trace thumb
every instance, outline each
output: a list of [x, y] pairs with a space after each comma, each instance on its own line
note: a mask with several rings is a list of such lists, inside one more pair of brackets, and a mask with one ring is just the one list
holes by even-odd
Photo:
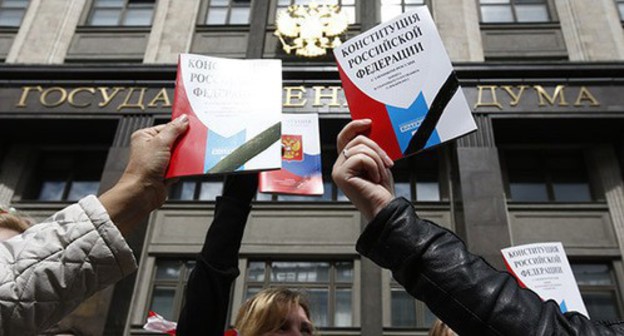
[[184, 114], [168, 123], [162, 131], [158, 135], [164, 142], [168, 147], [171, 147], [177, 138], [186, 131], [189, 125], [189, 121], [187, 116]]

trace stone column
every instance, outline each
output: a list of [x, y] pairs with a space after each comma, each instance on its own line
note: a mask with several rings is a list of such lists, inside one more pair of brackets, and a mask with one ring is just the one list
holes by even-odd
[[483, 45], [479, 23], [478, 6], [478, 1], [472, 0], [447, 0], [443, 1], [431, 1], [431, 9], [434, 20], [441, 36], [450, 58], [454, 62], [480, 62], [484, 61]]
[[570, 61], [614, 61], [624, 59], [624, 33], [614, 0], [555, 0], [557, 12], [561, 23], [561, 27], [568, 50]]
[[[101, 182], [100, 193], [109, 189], [117, 182], [124, 170], [128, 160], [130, 149], [130, 142], [132, 133], [139, 129], [152, 126], [154, 122], [153, 116], [149, 115], [133, 115], [125, 117], [120, 121], [115, 138], [109, 152]], [[108, 304], [100, 306], [100, 319], [105, 322], [104, 335], [122, 335], [127, 321], [129, 317], [130, 301], [128, 298], [132, 298], [136, 276], [136, 272], [116, 283], [114, 287], [114, 291], [111, 290], [107, 295]], [[141, 262], [140, 258], [149, 221], [149, 218], [145, 218], [133, 231], [131, 234], [124, 237], [126, 241], [131, 248], [138, 263]]]
[[359, 4], [360, 21], [361, 25], [361, 31], [365, 31], [373, 27], [379, 23], [380, 11], [379, 5], [377, 1], [360, 1]]
[[[361, 336], [377, 336], [383, 334], [383, 315], [381, 307], [383, 307], [382, 300], [382, 271], [380, 267], [367, 258], [361, 258], [361, 270], [360, 274], [361, 284], [360, 288], [361, 304]], [[362, 215], [361, 218], [363, 231], [367, 223]]]
[[615, 151], [611, 145], [600, 145], [593, 148], [585, 153], [590, 159], [591, 164], [597, 168], [599, 178], [604, 191], [611, 219], [619, 246], [620, 254], [624, 256], [624, 183], [622, 179], [621, 171]]
[[250, 19], [248, 43], [246, 54], [246, 58], [251, 59], [259, 59], [263, 57], [264, 52], [264, 48], [267, 32], [267, 25], [270, 7], [270, 1], [252, 1], [252, 5], [250, 13], [252, 13]]
[[505, 269], [500, 254], [500, 249], [511, 246], [511, 241], [503, 182], [498, 153], [495, 145], [491, 120], [486, 116], [475, 116], [479, 130], [457, 141], [457, 159], [460, 187], [461, 212], [454, 215], [462, 217], [456, 220], [458, 234], [465, 240], [470, 251], [483, 257], [491, 264], [499, 269]]
[[158, 0], [155, 12], [152, 28], [150, 33], [144, 58], [144, 63], [160, 63], [173, 64], [177, 63], [178, 54], [188, 52], [190, 49], [197, 20], [200, 4], [200, 0], [187, 0], [183, 1], [165, 0]]
[[82, 13], [85, 8], [86, 0], [31, 0], [27, 11], [7, 57], [6, 63], [59, 64], [63, 63]]

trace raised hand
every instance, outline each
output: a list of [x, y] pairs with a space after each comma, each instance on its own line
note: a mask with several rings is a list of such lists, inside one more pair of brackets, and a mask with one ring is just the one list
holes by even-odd
[[371, 121], [366, 119], [352, 121], [338, 134], [337, 142], [338, 157], [333, 167], [332, 178], [337, 185], [365, 217], [369, 221], [394, 198], [393, 181], [390, 169], [394, 163], [378, 144], [364, 135], [371, 126]]
[[161, 206], [166, 199], [167, 194], [164, 176], [171, 157], [171, 149], [176, 139], [188, 129], [189, 124], [187, 118], [184, 116], [166, 124], [139, 130], [133, 133], [132, 137], [129, 161], [123, 174], [115, 186], [100, 196], [99, 199], [113, 221], [124, 235], [129, 234], [141, 220], [147, 216], [149, 212]]
[[135, 179], [141, 182], [148, 189], [146, 191], [151, 194], [150, 205], [152, 209], [158, 208], [165, 202], [167, 195], [166, 186], [164, 176], [171, 157], [171, 148], [178, 137], [185, 132], [188, 127], [188, 119], [186, 115], [182, 115], [175, 120], [166, 124], [156, 126], [135, 131], [132, 135], [129, 161], [121, 180], [128, 179]]

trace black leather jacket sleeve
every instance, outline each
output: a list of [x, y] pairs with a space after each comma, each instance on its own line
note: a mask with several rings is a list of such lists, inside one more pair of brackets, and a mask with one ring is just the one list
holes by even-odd
[[413, 296], [422, 301], [441, 319], [460, 335], [624, 335], [624, 325], [620, 323], [606, 324], [595, 323], [578, 313], [561, 313], [556, 302], [550, 301], [543, 302], [534, 292], [520, 287], [510, 274], [496, 270], [483, 259], [468, 252], [465, 245], [454, 233], [431, 222], [418, 218], [410, 202], [398, 197], [382, 210], [366, 228], [357, 243], [357, 251], [380, 266], [391, 270], [395, 279]]

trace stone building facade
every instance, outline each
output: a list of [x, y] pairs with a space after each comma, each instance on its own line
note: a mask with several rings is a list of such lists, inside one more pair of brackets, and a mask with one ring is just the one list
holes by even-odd
[[[412, 299], [383, 271], [356, 253], [353, 246], [366, 223], [329, 180], [337, 133], [350, 119], [332, 56], [304, 58], [286, 54], [274, 34], [276, 12], [299, 0], [0, 0], [0, 203], [9, 203], [37, 218], [44, 218], [87, 193], [101, 193], [115, 183], [125, 166], [132, 131], [169, 120], [178, 53], [187, 52], [234, 58], [277, 58], [283, 60], [283, 112], [314, 112], [319, 113], [326, 194], [316, 198], [258, 195], [247, 226], [239, 263], [241, 274], [232, 290], [232, 315], [246, 297], [264, 287], [277, 284], [306, 289], [312, 301], [315, 320], [323, 335], [424, 335], [434, 317], [421, 302]], [[414, 6], [427, 5], [431, 11], [477, 121], [479, 131], [452, 143], [397, 163], [394, 169], [397, 193], [413, 201], [419, 214], [453, 230], [465, 240], [471, 249], [502, 270], [501, 247], [541, 241], [563, 241], [591, 316], [599, 320], [624, 317], [624, 183], [623, 178], [624, 140], [624, 32], [624, 1], [620, 0], [414, 0], [328, 0], [347, 12], [351, 22], [346, 34], [350, 37]], [[167, 204], [151, 214], [129, 240], [140, 263], [139, 272], [88, 300], [56, 328], [77, 334], [144, 335], [141, 327], [150, 308], [174, 320], [183, 304], [184, 285], [209, 224], [222, 180], [214, 177], [185, 179], [173, 187]]]

